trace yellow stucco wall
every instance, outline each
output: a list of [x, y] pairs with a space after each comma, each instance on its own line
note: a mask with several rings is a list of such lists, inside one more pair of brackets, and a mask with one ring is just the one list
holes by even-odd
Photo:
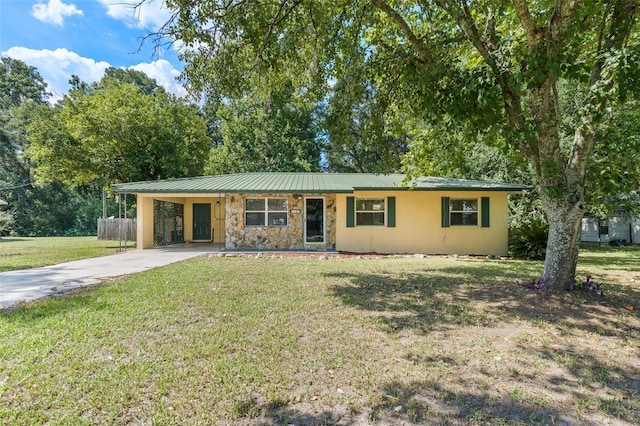
[[[336, 250], [356, 252], [399, 253], [453, 254], [507, 255], [508, 219], [507, 192], [482, 192], [460, 191], [439, 192], [423, 191], [409, 191], [385, 192], [361, 191], [353, 194], [339, 194], [337, 200]], [[357, 198], [383, 198], [391, 195], [396, 197], [396, 227], [376, 226], [360, 226], [346, 227], [347, 196], [353, 196]], [[478, 212], [478, 226], [458, 226], [442, 227], [441, 212], [441, 197], [460, 198], [477, 198], [479, 210], [481, 197], [490, 197], [490, 227], [486, 228], [481, 227], [481, 211]]]
[[142, 249], [153, 248], [153, 198], [146, 197], [138, 193], [137, 198], [137, 240], [136, 245], [138, 249]]
[[185, 229], [185, 241], [189, 242], [193, 240], [193, 204], [211, 204], [211, 217], [210, 219], [212, 231], [212, 240], [215, 242], [224, 242], [224, 237], [225, 233], [224, 229], [225, 209], [224, 195], [222, 198], [214, 197], [190, 197], [184, 199]]
[[[337, 194], [336, 201], [335, 249], [340, 251], [390, 253], [460, 254], [507, 255], [508, 225], [507, 192], [439, 191], [400, 191], [388, 192], [360, 191], [353, 194]], [[225, 242], [225, 197], [214, 197], [204, 194], [199, 195], [171, 194], [138, 194], [137, 223], [137, 248], [153, 248], [153, 199], [183, 204], [184, 210], [185, 242], [193, 241], [193, 203], [211, 203], [211, 224], [214, 229], [213, 242]], [[396, 227], [360, 226], [346, 227], [347, 196], [353, 196], [357, 198], [384, 198], [390, 196], [396, 196]], [[480, 225], [482, 212], [478, 212], [478, 226], [452, 226], [445, 228], [441, 226], [441, 197], [460, 198], [477, 198], [480, 210], [480, 197], [490, 197], [490, 227], [484, 228]]]
[[183, 194], [137, 194], [137, 248], [144, 249], [153, 248], [154, 242], [154, 231], [153, 204], [154, 200], [166, 201], [184, 205], [184, 238], [185, 242], [189, 242], [193, 241], [193, 204], [211, 204], [211, 226], [213, 230], [213, 242], [219, 242], [224, 243], [224, 196], [220, 197], [213, 197], [209, 195], [194, 195], [186, 196]]

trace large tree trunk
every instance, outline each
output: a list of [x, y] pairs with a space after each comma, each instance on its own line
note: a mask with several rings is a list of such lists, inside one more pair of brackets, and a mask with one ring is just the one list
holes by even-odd
[[553, 199], [543, 196], [543, 202], [549, 225], [549, 233], [542, 280], [545, 289], [556, 291], [563, 291], [572, 287], [575, 279], [581, 233], [581, 224], [584, 213], [584, 208], [582, 202], [572, 203], [565, 199]]

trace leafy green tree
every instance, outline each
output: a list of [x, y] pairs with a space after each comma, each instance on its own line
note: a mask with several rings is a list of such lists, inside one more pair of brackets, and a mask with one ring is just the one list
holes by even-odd
[[131, 69], [119, 69], [112, 67], [108, 67], [105, 71], [103, 78], [90, 84], [83, 81], [76, 75], [72, 75], [69, 81], [71, 87], [70, 94], [73, 93], [77, 97], [79, 94], [88, 95], [104, 88], [104, 83], [111, 84], [115, 81], [122, 84], [129, 84], [138, 88], [144, 95], [154, 96], [157, 91], [164, 92], [163, 88], [157, 84], [156, 80], [148, 76], [143, 72]]
[[142, 94], [153, 96], [160, 87], [157, 83], [156, 80], [148, 76], [143, 72], [131, 69], [122, 69], [110, 67], [105, 70], [104, 78], [100, 81], [93, 84], [94, 88], [100, 87], [102, 81], [108, 81], [112, 79], [122, 83], [130, 84], [139, 88]]
[[[638, 210], [638, 199], [633, 196], [640, 188], [640, 163], [634, 153], [640, 152], [640, 101], [634, 100], [607, 109], [596, 132], [594, 148], [588, 163], [585, 178], [585, 195], [588, 211], [591, 216], [605, 220], [622, 207], [632, 212]], [[586, 95], [584, 88], [575, 85], [561, 84], [559, 88], [560, 105], [564, 118], [560, 127], [564, 151], [571, 147], [572, 137], [579, 122], [579, 109]]]
[[586, 172], [587, 189], [586, 193], [588, 209], [591, 215], [603, 219], [609, 217], [622, 207], [628, 211], [637, 214], [640, 207], [640, 163], [636, 154], [640, 152], [640, 103], [636, 102], [617, 109], [613, 111], [611, 117], [598, 130], [596, 144]]
[[26, 137], [26, 124], [30, 117], [30, 111], [37, 105], [44, 105], [49, 94], [46, 90], [46, 84], [35, 68], [28, 66], [24, 62], [7, 57], [1, 57], [0, 63], [0, 187], [15, 187], [19, 185], [30, 185], [30, 163], [26, 151], [28, 144]]
[[[88, 235], [95, 234], [97, 218], [102, 205], [99, 195], [99, 189], [88, 187], [73, 188], [56, 182], [39, 184], [34, 183], [32, 162], [29, 153], [28, 127], [34, 118], [34, 112], [39, 109], [48, 111], [46, 84], [36, 69], [12, 58], [3, 58], [0, 62], [0, 133], [0, 194], [9, 204], [0, 211], [0, 235], [39, 236], [64, 235]], [[113, 201], [107, 202], [113, 211]]]
[[[335, 2], [323, 0], [256, 2], [201, 0], [169, 0], [166, 4], [176, 12], [165, 27], [168, 33], [184, 42], [185, 75], [192, 91], [232, 97], [248, 85], [277, 84], [285, 76], [311, 92], [320, 94], [330, 81], [361, 73], [374, 76], [377, 89], [394, 95], [426, 121], [452, 120], [467, 123], [470, 130], [497, 129], [530, 163], [541, 191], [542, 204], [550, 226], [543, 278], [552, 289], [566, 288], [575, 280], [581, 219], [585, 211], [584, 181], [588, 162], [604, 112], [612, 99], [624, 99], [638, 89], [638, 0], [611, 0], [602, 2], [566, 0], [490, 0], [471, 2], [464, 0], [418, 0], [414, 1], [356, 0]], [[579, 121], [568, 150], [562, 149], [558, 84], [562, 78], [584, 85], [586, 93], [578, 112]]]
[[412, 121], [403, 108], [398, 108], [397, 103], [367, 84], [356, 85], [341, 80], [332, 89], [325, 116], [324, 126], [328, 134], [327, 155], [327, 170], [338, 172], [356, 172], [391, 173], [396, 172], [401, 168], [402, 160], [408, 149], [407, 121]]
[[457, 122], [443, 122], [430, 124], [422, 123], [412, 130], [412, 141], [409, 152], [404, 158], [403, 170], [410, 175], [427, 175], [501, 182], [515, 182], [532, 186], [532, 189], [518, 196], [512, 196], [509, 200], [509, 224], [511, 229], [526, 227], [533, 222], [546, 222], [540, 199], [540, 193], [535, 184], [535, 175], [530, 165], [518, 150], [508, 144], [501, 135], [490, 130], [482, 133], [466, 131], [465, 126]]
[[[488, 131], [481, 134], [465, 132], [463, 126], [441, 122], [433, 124], [422, 124], [412, 132], [412, 143], [404, 165], [409, 172], [463, 178], [535, 184], [535, 174], [521, 154], [508, 145], [500, 135]], [[596, 134], [595, 145], [585, 173], [585, 197], [589, 215], [601, 219], [608, 218], [622, 207], [634, 214], [639, 208], [637, 194], [640, 183], [640, 164], [632, 153], [640, 152], [640, 103], [634, 100], [610, 109], [604, 115]], [[586, 95], [584, 88], [561, 80], [559, 87], [559, 101], [563, 119], [559, 126], [562, 139], [562, 150], [569, 151], [580, 118], [578, 113]], [[516, 225], [534, 218], [544, 221], [537, 187], [523, 197], [519, 197], [509, 221]]]
[[74, 186], [97, 184], [105, 189], [110, 183], [197, 175], [201, 173], [210, 143], [206, 133], [206, 124], [197, 107], [157, 89], [152, 95], [143, 93], [139, 86], [126, 83], [112, 77], [104, 77], [97, 86], [88, 91], [72, 89], [55, 108], [40, 108], [29, 129], [31, 141], [30, 154], [37, 163], [36, 175], [41, 181], [48, 182], [61, 181]]
[[5, 112], [12, 107], [18, 106], [27, 101], [39, 103], [45, 102], [50, 93], [47, 92], [46, 84], [35, 67], [29, 66], [23, 62], [9, 57], [0, 57], [0, 109]]
[[320, 146], [316, 138], [317, 134], [313, 109], [303, 105], [296, 104], [291, 87], [286, 87], [281, 91], [265, 94], [258, 92], [252, 96], [246, 96], [238, 100], [230, 100], [219, 107], [216, 115], [219, 120], [219, 129], [222, 142], [211, 149], [209, 161], [205, 171], [210, 174], [216, 174], [263, 171], [320, 171]]
[[[0, 196], [10, 204], [3, 209], [0, 219], [0, 230], [3, 234], [30, 233], [29, 224], [32, 217], [42, 216], [42, 211], [35, 208], [41, 189], [33, 186], [31, 179], [31, 161], [26, 152], [29, 145], [26, 136], [26, 127], [35, 106], [46, 105], [46, 99], [49, 95], [46, 89], [46, 84], [36, 69], [21, 61], [3, 56], [0, 60]], [[49, 188], [49, 193], [54, 193], [56, 189]]]

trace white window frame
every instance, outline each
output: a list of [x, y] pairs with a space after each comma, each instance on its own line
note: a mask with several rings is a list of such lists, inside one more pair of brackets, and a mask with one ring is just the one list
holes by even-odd
[[[385, 227], [387, 223], [387, 197], [362, 197], [360, 198], [355, 198], [354, 215], [355, 213], [355, 226]], [[378, 214], [382, 212], [383, 214], [383, 224], [360, 224], [358, 220], [359, 214]], [[381, 201], [383, 205], [383, 210], [378, 210], [375, 209], [371, 210], [358, 210], [360, 200], [361, 201]]]
[[[451, 227], [475, 227], [479, 226], [480, 206], [479, 199], [471, 197], [469, 198], [450, 198], [449, 215], [449, 222]], [[454, 214], [460, 214], [463, 218], [465, 214], [466, 215], [470, 215], [475, 214], [475, 219], [476, 219], [474, 224], [460, 224], [454, 223], [453, 218]], [[474, 201], [476, 205], [476, 210], [465, 209], [465, 205], [464, 202], [468, 201]], [[463, 201], [463, 209], [461, 210], [454, 210], [454, 201]]]
[[[288, 199], [285, 197], [247, 197], [245, 200], [245, 212], [244, 223], [246, 227], [284, 227], [288, 226]], [[247, 224], [247, 216], [252, 213], [259, 213], [264, 215], [264, 222], [261, 224]], [[259, 210], [251, 210], [247, 209], [247, 202], [250, 200], [263, 200], [263, 208]], [[271, 209], [269, 206], [269, 200], [284, 200], [285, 208], [284, 210], [276, 209]], [[284, 215], [284, 223], [280, 224], [272, 224], [269, 219], [272, 214]]]

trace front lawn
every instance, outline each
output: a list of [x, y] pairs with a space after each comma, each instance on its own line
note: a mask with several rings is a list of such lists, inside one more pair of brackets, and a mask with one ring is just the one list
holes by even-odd
[[[605, 304], [588, 295], [556, 295], [549, 299], [515, 284], [516, 280], [533, 279], [542, 269], [538, 262], [439, 257], [334, 258], [330, 257], [203, 257], [113, 281], [63, 297], [32, 303], [0, 314], [0, 424], [290, 424], [303, 425], [336, 424], [599, 424], [630, 425], [640, 423], [639, 329], [640, 268], [626, 268], [627, 262], [640, 262], [640, 250], [622, 252], [589, 250], [579, 268], [581, 278], [590, 273], [605, 284]], [[622, 253], [625, 261], [618, 263], [615, 253]]]
[[[0, 272], [46, 266], [76, 260], [113, 254], [120, 248], [120, 243], [116, 241], [97, 240], [95, 236], [87, 237], [1, 237], [0, 242]], [[128, 241], [128, 249], [135, 249], [135, 242]]]

